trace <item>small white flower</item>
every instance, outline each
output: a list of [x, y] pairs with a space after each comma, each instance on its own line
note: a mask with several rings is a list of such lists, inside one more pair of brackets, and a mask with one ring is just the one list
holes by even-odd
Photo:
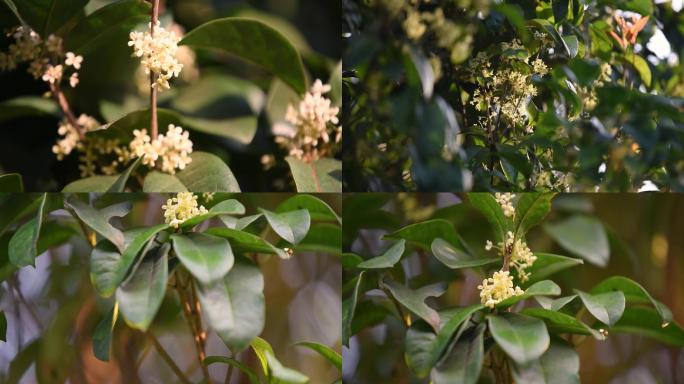
[[75, 88], [79, 83], [78, 73], [74, 73], [70, 76], [69, 81], [69, 83], [72, 88]]
[[173, 125], [169, 125], [166, 135], [161, 134], [154, 140], [147, 134], [147, 130], [134, 130], [134, 137], [129, 146], [132, 153], [135, 157], [141, 157], [143, 164], [151, 167], [155, 167], [158, 160], [161, 160], [161, 171], [174, 175], [177, 169], [183, 170], [192, 160], [190, 156], [193, 150], [193, 144], [189, 137], [189, 132], [185, 131], [180, 127]]
[[165, 223], [174, 228], [178, 228], [178, 226], [187, 220], [193, 217], [204, 214], [208, 212], [205, 207], [198, 204], [197, 200], [197, 196], [190, 192], [182, 192], [177, 194], [175, 198], [168, 199], [166, 205], [161, 206], [164, 211]]
[[153, 37], [149, 31], [144, 32], [131, 32], [129, 36], [130, 40], [128, 46], [133, 47], [133, 56], [141, 58], [141, 62], [146, 74], [155, 73], [156, 80], [151, 86], [160, 91], [171, 88], [168, 81], [175, 77], [178, 77], [183, 67], [176, 57], [180, 38], [174, 31], [166, 30], [158, 22], [156, 23]]
[[83, 57], [79, 55], [78, 56], [76, 55], [72, 52], [68, 52], [66, 53], [66, 57], [65, 64], [68, 66], [72, 66], [77, 70], [81, 68], [81, 64], [83, 61]]
[[515, 208], [512, 204], [512, 199], [516, 196], [511, 193], [495, 193], [495, 199], [502, 209], [505, 216], [510, 217], [514, 216], [515, 212]]
[[54, 66], [52, 65], [48, 65], [46, 70], [42, 77], [42, 80], [51, 84], [57, 83], [61, 80], [63, 73], [63, 65], [58, 65]]
[[492, 277], [483, 280], [482, 284], [477, 287], [480, 291], [481, 303], [490, 308], [494, 308], [500, 302], [513, 296], [523, 295], [524, 291], [521, 288], [513, 285], [513, 278], [508, 271], [499, 271], [494, 273]]
[[492, 242], [493, 241], [488, 240], [486, 241], [485, 250], [488, 251], [492, 250], [494, 246]]

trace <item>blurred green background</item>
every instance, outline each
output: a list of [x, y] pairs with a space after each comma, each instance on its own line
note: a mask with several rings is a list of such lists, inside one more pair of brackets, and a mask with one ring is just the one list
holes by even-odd
[[[143, 333], [131, 329], [121, 321], [117, 322], [112, 343], [112, 359], [106, 364], [93, 356], [91, 337], [96, 326], [109, 311], [113, 303], [102, 300], [95, 292], [89, 278], [90, 247], [79, 234], [64, 245], [44, 253], [36, 260], [36, 268], [26, 267], [0, 286], [0, 311], [5, 312], [8, 322], [7, 342], [0, 342], [0, 382], [6, 382], [1, 377], [14, 376], [21, 383], [36, 383], [35, 371], [68, 377], [70, 383], [174, 383], [177, 379]], [[272, 257], [259, 257], [260, 265], [265, 280], [266, 322], [261, 337], [270, 342], [278, 359], [286, 366], [298, 370], [311, 378], [311, 383], [331, 383], [340, 376], [337, 369], [315, 352], [291, 344], [301, 341], [317, 341], [339, 350], [341, 314], [340, 300], [341, 268], [337, 255], [297, 252], [288, 260]], [[195, 367], [188, 371], [188, 377], [198, 383], [202, 372], [197, 368], [195, 345], [176, 296], [169, 290], [151, 330], [182, 370]], [[134, 208], [122, 222], [124, 228], [155, 225], [164, 221], [162, 207], [168, 195], [127, 194], [116, 196], [111, 194], [112, 199], [135, 199]], [[255, 213], [257, 207], [272, 209], [292, 195], [286, 194], [241, 194], [234, 197], [246, 206], [248, 214]], [[226, 347], [214, 332], [208, 332], [207, 355], [229, 355]], [[239, 359], [257, 371], [261, 370], [258, 360], [250, 349], [239, 354]], [[226, 375], [226, 364], [212, 364], [209, 370], [215, 382], [223, 382]], [[341, 209], [340, 196], [318, 195], [339, 213]], [[235, 370], [232, 383], [249, 383]], [[65, 222], [73, 221], [67, 211], [57, 211]], [[201, 224], [216, 226], [221, 222], [212, 221]], [[6, 244], [2, 244], [0, 252], [6, 252]]]
[[[567, 293], [573, 288], [586, 291], [608, 276], [622, 275], [633, 279], [641, 284], [655, 297], [670, 307], [678, 324], [684, 324], [684, 194], [567, 194], [556, 196], [552, 210], [542, 226], [534, 228], [528, 235], [528, 243], [533, 252], [546, 252], [577, 257], [553, 239], [548, 229], [572, 217], [583, 217], [599, 223], [598, 231], [606, 233], [609, 249], [609, 258], [604, 266], [598, 266], [585, 259], [585, 264], [550, 276]], [[380, 255], [391, 243], [380, 240], [383, 235], [410, 224], [436, 218], [450, 220], [456, 230], [475, 251], [484, 254], [485, 240], [493, 238], [493, 231], [485, 218], [467, 204], [461, 204], [461, 196], [452, 194], [350, 194], [344, 199], [344, 249], [367, 257]], [[671, 348], [643, 337], [625, 334], [612, 334], [603, 342], [588, 338], [578, 347], [582, 383], [638, 384], [663, 383], [675, 384], [684, 382], [684, 349]], [[426, 383], [412, 378], [404, 362], [404, 325], [395, 317], [389, 317], [380, 324], [366, 329], [350, 340], [350, 348], [343, 348], [345, 382], [357, 384], [374, 383]], [[412, 254], [401, 263], [408, 279], [419, 286], [441, 281], [449, 282], [448, 291], [431, 305], [435, 308], [470, 305], [479, 301], [477, 286], [484, 277], [471, 270], [460, 272], [447, 269], [427, 252]], [[601, 259], [595, 254], [588, 254], [599, 264]]]

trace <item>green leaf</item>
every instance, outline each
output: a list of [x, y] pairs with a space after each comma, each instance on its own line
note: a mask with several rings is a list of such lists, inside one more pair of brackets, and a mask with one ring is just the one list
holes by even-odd
[[210, 48], [219, 49], [235, 55], [259, 65], [263, 67], [289, 85], [302, 95], [306, 90], [306, 82], [303, 66], [298, 52], [284, 36], [274, 29], [259, 21], [241, 18], [225, 18], [208, 22], [187, 33], [180, 44], [198, 48]]
[[10, 226], [37, 208], [40, 202], [36, 195], [25, 193], [15, 194], [0, 195], [0, 234], [4, 233]]
[[173, 249], [183, 265], [190, 271], [190, 273], [202, 283], [207, 284], [223, 279], [233, 266], [234, 262], [234, 258], [232, 250], [228, 241], [223, 238], [203, 233], [192, 233], [185, 235], [174, 235], [171, 237], [173, 244]]
[[429, 297], [437, 297], [444, 293], [444, 288], [440, 286], [426, 286], [416, 290], [412, 290], [402, 284], [386, 278], [381, 281], [381, 287], [386, 288], [396, 300], [412, 312], [424, 320], [436, 331], [440, 328], [440, 316], [437, 311], [428, 306], [424, 301]]
[[542, 221], [551, 210], [551, 201], [554, 196], [552, 193], [522, 193], [515, 207], [515, 217], [516, 229], [515, 234], [516, 238], [523, 238], [531, 228], [542, 222]]
[[271, 345], [265, 340], [259, 337], [257, 337], [251, 342], [250, 346], [255, 353], [259, 361], [263, 371], [264, 375], [268, 376], [268, 363], [266, 358], [266, 354], [269, 353], [273, 354], [274, 353]]
[[149, 22], [150, 4], [142, 0], [125, 0], [106, 5], [79, 21], [76, 25], [65, 37], [64, 41], [65, 49], [80, 54], [90, 53], [113, 36], [124, 35], [131, 31], [133, 27], [146, 21]]
[[227, 275], [222, 279], [209, 284], [200, 284], [198, 292], [203, 312], [208, 323], [217, 333], [234, 354], [249, 346], [253, 339], [261, 333], [264, 327], [265, 305], [263, 292], [264, 286], [264, 280], [260, 270], [252, 261], [242, 258], [237, 258], [233, 267]]
[[38, 242], [44, 217], [47, 213], [46, 211], [47, 194], [43, 194], [40, 200], [37, 216], [24, 224], [17, 230], [10, 240], [8, 248], [9, 255], [9, 259], [16, 267], [22, 267], [35, 264], [35, 259], [38, 255], [37, 250]]
[[[342, 229], [339, 225], [330, 223], [319, 223], [319, 224], [312, 226], [304, 239], [300, 243], [295, 246], [295, 251], [302, 252], [321, 252], [338, 255], [341, 253], [342, 247]], [[288, 245], [283, 241], [285, 247]]]
[[118, 315], [118, 306], [115, 304], [111, 311], [109, 311], [107, 315], [103, 317], [99, 324], [96, 327], [93, 332], [92, 340], [93, 348], [93, 352], [96, 358], [102, 361], [109, 362], [112, 334]]
[[308, 210], [304, 209], [300, 210], [281, 213], [272, 212], [264, 209], [260, 209], [266, 218], [274, 232], [278, 234], [282, 238], [292, 244], [297, 244], [304, 239], [310, 228], [310, 216]]
[[615, 291], [597, 294], [590, 294], [577, 290], [575, 290], [587, 309], [595, 318], [608, 325], [613, 326], [621, 317], [625, 309], [625, 295], [620, 291]]
[[343, 85], [342, 78], [342, 61], [339, 61], [332, 71], [328, 82], [331, 86], [330, 98], [334, 106], [341, 106], [342, 104]]
[[472, 268], [503, 262], [501, 258], [478, 258], [456, 248], [447, 241], [437, 237], [432, 243], [431, 248], [432, 252], [437, 259], [451, 269]]
[[148, 329], [156, 314], [165, 296], [168, 277], [168, 253], [171, 246], [167, 243], [154, 249], [144, 258], [139, 266], [127, 280], [116, 290], [116, 299], [120, 306], [121, 313], [129, 326], [144, 331]]
[[632, 66], [636, 70], [640, 77], [643, 83], [647, 87], [651, 86], [652, 77], [651, 70], [647, 61], [642, 57], [638, 55], [634, 54], [630, 55], [626, 54], [619, 57], [623, 62]]
[[537, 360], [525, 365], [516, 365], [513, 370], [514, 378], [516, 382], [534, 384], [580, 384], [579, 372], [580, 366], [580, 360], [578, 355], [574, 348], [561, 339], [553, 339], [548, 350]]
[[542, 308], [526, 308], [521, 311], [521, 314], [544, 320], [550, 332], [555, 334], [564, 333], [586, 335], [590, 335], [599, 340], [604, 340], [605, 338], [602, 334], [588, 326], [574, 317], [564, 313]]
[[553, 0], [551, 1], [555, 24], [560, 24], [567, 19], [569, 11], [569, 6], [570, 0]]
[[344, 346], [349, 346], [349, 340], [352, 335], [352, 323], [354, 316], [358, 299], [359, 290], [362, 282], [365, 271], [361, 271], [358, 277], [351, 296], [347, 299], [343, 301], [342, 310], [343, 308], [342, 329], [342, 341]]
[[615, 291], [622, 291], [628, 303], [639, 303], [650, 302], [654, 307], [660, 316], [663, 323], [668, 323], [672, 321], [672, 312], [662, 303], [655, 299], [647, 292], [645, 288], [636, 282], [626, 277], [620, 276], [614, 276], [604, 280], [592, 288], [591, 293], [593, 294], [597, 294]]
[[299, 342], [294, 345], [298, 346], [302, 346], [308, 348], [317, 352], [332, 364], [339, 370], [342, 371], [342, 357], [339, 353], [327, 346], [319, 343], [313, 342]]
[[282, 365], [276, 358], [273, 353], [267, 351], [265, 355], [269, 370], [269, 384], [304, 384], [309, 382], [309, 378], [300, 372]]
[[314, 196], [306, 194], [298, 194], [289, 198], [278, 206], [274, 212], [280, 213], [297, 210], [304, 209], [308, 210], [312, 221], [336, 221], [340, 224], [342, 224], [342, 220], [338, 214], [324, 201]]
[[522, 295], [513, 296], [500, 302], [500, 303], [495, 306], [500, 309], [509, 307], [518, 302], [536, 296], [557, 296], [561, 294], [561, 289], [556, 283], [550, 280], [544, 280], [533, 284], [528, 288], [524, 292]]
[[484, 353], [484, 332], [486, 327], [483, 323], [478, 326], [471, 328], [467, 331], [451, 346], [449, 354], [431, 371], [431, 379], [433, 384], [446, 384], [451, 383], [472, 384], [477, 383], [481, 372]]
[[453, 340], [458, 338], [468, 320], [472, 314], [484, 308], [482, 304], [475, 304], [467, 307], [455, 308], [440, 312], [442, 323], [441, 327], [437, 333], [424, 321], [418, 321], [414, 322], [406, 333], [405, 344], [405, 360], [408, 366], [417, 377], [425, 377], [433, 367], [443, 356], [448, 346]]
[[22, 178], [20, 174], [14, 173], [8, 174], [0, 175], [0, 193], [4, 193], [23, 192], [24, 188]]
[[579, 50], [579, 42], [577, 36], [573, 35], [563, 35], [562, 38], [567, 51], [570, 58], [574, 58], [578, 54]]
[[107, 218], [98, 211], [74, 196], [70, 196], [65, 201], [65, 207], [70, 208], [83, 223], [99, 234], [107, 239], [121, 252], [123, 252], [125, 239], [123, 233], [109, 223]]
[[288, 163], [298, 192], [316, 192], [337, 193], [342, 192], [342, 163], [338, 160], [330, 158], [323, 158], [310, 162], [306, 162], [293, 157], [285, 157]]
[[530, 275], [530, 279], [525, 283], [530, 284], [539, 281], [565, 269], [584, 264], [583, 263], [582, 259], [572, 258], [553, 254], [543, 253], [536, 253], [534, 254], [537, 258], [531, 267], [527, 268], [526, 270]]
[[40, 34], [43, 39], [47, 39], [47, 36], [69, 21], [73, 17], [83, 10], [89, 0], [22, 0], [16, 3], [19, 12], [23, 18], [34, 30]]
[[671, 322], [666, 325], [662, 324], [660, 316], [657, 312], [649, 308], [641, 307], [632, 307], [625, 310], [623, 315], [610, 330], [611, 332], [626, 333], [641, 335], [651, 338], [668, 345], [679, 347], [684, 347], [684, 331], [676, 322]]
[[103, 297], [108, 297], [112, 295], [127, 275], [136, 258], [141, 252], [159, 232], [168, 228], [164, 223], [150, 228], [143, 228], [127, 231], [125, 234], [125, 242], [123, 254], [109, 241], [99, 241], [96, 245], [92, 252], [90, 264], [91, 268], [90, 275], [91, 281], [96, 291]]
[[506, 354], [518, 364], [526, 364], [539, 358], [549, 347], [550, 339], [545, 325], [543, 321], [535, 318], [512, 313], [503, 313], [498, 315], [491, 315], [487, 317], [490, 332], [496, 342]]
[[186, 229], [194, 227], [204, 221], [217, 216], [226, 215], [241, 215], [245, 213], [245, 207], [238, 201], [234, 199], [229, 199], [220, 202], [212, 207], [207, 213], [193, 217], [180, 224], [179, 228]]
[[16, 17], [17, 19], [22, 25], [27, 23], [23, 20], [23, 19], [19, 13], [17, 8], [13, 1], [14, 0], [3, 0], [3, 1]]
[[538, 296], [534, 298], [543, 308], [548, 309], [554, 311], [558, 311], [579, 296], [577, 295], [571, 295], [569, 296], [561, 297], [557, 299], [553, 299], [548, 297], [542, 296]]
[[257, 375], [250, 367], [245, 364], [238, 361], [232, 358], [223, 356], [207, 356], [202, 360], [202, 364], [207, 366], [216, 363], [224, 363], [232, 366], [238, 369], [246, 375], [249, 380], [250, 384], [260, 384], [259, 379]]
[[7, 340], [7, 321], [6, 316], [4, 312], [0, 312], [0, 339], [4, 342], [8, 341]]
[[240, 188], [237, 181], [229, 167], [218, 157], [212, 154], [203, 152], [193, 152], [191, 156], [193, 160], [185, 169], [177, 173], [176, 176], [186, 187], [189, 191], [216, 192], [240, 192]]
[[288, 258], [287, 253], [269, 243], [261, 238], [250, 233], [235, 229], [214, 227], [204, 231], [206, 233], [225, 238], [229, 240], [234, 253], [238, 254], [243, 253], [251, 253], [274, 254], [284, 259]]
[[502, 241], [507, 233], [511, 228], [510, 219], [506, 218], [500, 205], [496, 201], [494, 195], [487, 193], [469, 193], [467, 196], [472, 206], [482, 213], [494, 228], [497, 241]]
[[93, 176], [88, 178], [83, 179], [72, 182], [65, 186], [61, 193], [73, 193], [96, 192], [106, 192], [116, 183], [119, 178], [118, 176]]
[[562, 247], [569, 252], [597, 266], [604, 267], [608, 264], [610, 253], [608, 238], [603, 224], [598, 220], [594, 218], [582, 215], [576, 215], [555, 223], [550, 223], [543, 226], [546, 232]]
[[395, 243], [380, 256], [369, 259], [357, 265], [357, 268], [364, 269], [377, 269], [392, 268], [395, 264], [399, 262], [404, 252], [405, 246], [405, 240], [402, 239]]
[[111, 185], [107, 192], [110, 193], [120, 193], [125, 192], [126, 185], [128, 180], [133, 172], [139, 167], [142, 161], [142, 158], [138, 158], [132, 163], [126, 169], [122, 174], [118, 176], [117, 180]]
[[412, 244], [426, 250], [430, 250], [433, 242], [437, 237], [445, 240], [450, 244], [454, 246], [459, 244], [453, 225], [449, 221], [442, 219], [433, 219], [406, 226], [394, 232], [384, 236], [384, 238], [393, 239], [403, 239]]
[[59, 107], [53, 100], [34, 96], [23, 96], [0, 102], [0, 122], [8, 121], [24, 117], [31, 117], [35, 116], [40, 117], [47, 116], [51, 116], [56, 118], [60, 116], [61, 111]]
[[171, 175], [157, 171], [152, 171], [145, 177], [143, 185], [143, 192], [148, 193], [154, 192], [159, 193], [170, 193], [187, 192], [188, 190], [175, 175]]

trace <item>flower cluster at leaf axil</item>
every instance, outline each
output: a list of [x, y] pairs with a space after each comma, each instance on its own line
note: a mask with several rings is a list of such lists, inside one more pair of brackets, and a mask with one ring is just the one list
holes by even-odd
[[276, 142], [289, 151], [289, 155], [301, 159], [311, 161], [331, 154], [333, 147], [341, 141], [342, 128], [337, 126], [339, 122], [338, 116], [340, 108], [332, 106], [332, 101], [323, 95], [331, 91], [331, 85], [323, 84], [320, 80], [316, 80], [313, 85], [296, 107], [290, 104], [285, 117], [288, 124], [276, 124], [273, 129], [276, 138]]
[[77, 86], [79, 82], [78, 72], [83, 62], [83, 57], [71, 52], [64, 51], [62, 38], [52, 34], [45, 40], [37, 33], [26, 25], [12, 29], [9, 34], [15, 41], [9, 45], [9, 52], [0, 52], [0, 70], [15, 70], [19, 64], [29, 63], [28, 72], [33, 75], [35, 79], [40, 79], [58, 88], [62, 80], [70, 72], [68, 76], [69, 85], [73, 88]]
[[169, 80], [180, 75], [183, 66], [176, 57], [180, 38], [174, 31], [163, 28], [159, 22], [157, 21], [152, 32], [152, 24], [149, 25], [150, 30], [143, 32], [134, 31], [130, 33], [130, 40], [128, 45], [133, 47], [135, 57], [141, 58], [141, 63], [146, 74], [153, 74], [155, 79], [152, 87], [161, 91], [170, 89]]
[[481, 285], [477, 287], [480, 291], [481, 303], [490, 308], [494, 308], [497, 304], [506, 299], [513, 296], [521, 295], [525, 292], [519, 287], [514, 285], [513, 278], [508, 271], [496, 271], [491, 278], [484, 279]]
[[167, 200], [166, 204], [161, 207], [164, 211], [165, 223], [174, 228], [178, 228], [180, 224], [198, 215], [206, 214], [208, 210], [197, 202], [198, 197], [190, 192], [180, 192], [174, 197]]
[[130, 144], [130, 148], [132, 155], [136, 158], [142, 158], [142, 163], [153, 169], [159, 160], [161, 170], [166, 173], [175, 174], [177, 169], [183, 170], [193, 160], [190, 156], [193, 150], [193, 144], [189, 137], [189, 131], [184, 131], [182, 127], [171, 124], [168, 127], [167, 133], [158, 135], [157, 139], [152, 139], [147, 133], [146, 129], [138, 130], [134, 130], [134, 138]]

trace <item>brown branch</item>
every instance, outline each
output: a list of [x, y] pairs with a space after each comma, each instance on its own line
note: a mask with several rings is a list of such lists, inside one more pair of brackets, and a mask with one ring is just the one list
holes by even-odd
[[[211, 382], [207, 366], [203, 362], [206, 355], [204, 349], [204, 342], [206, 338], [206, 334], [203, 330], [199, 313], [199, 304], [194, 294], [194, 287], [192, 281], [184, 282], [183, 283], [178, 271], [175, 273], [176, 282], [175, 287], [180, 298], [186, 321], [191, 331], [197, 353], [198, 361], [206, 383]], [[192, 292], [188, 292], [188, 282], [191, 287]]]
[[78, 133], [81, 140], [85, 139], [85, 133], [83, 127], [78, 123], [77, 119], [73, 113], [67, 100], [64, 94], [61, 89], [57, 83], [50, 83], [50, 89], [53, 96], [57, 102], [64, 114], [66, 118], [70, 125], [74, 127]]
[[[151, 131], [151, 137], [154, 141], [158, 136], [158, 128], [157, 105], [157, 90], [154, 85], [156, 81], [156, 76], [154, 72], [150, 71], [150, 95]], [[157, 21], [158, 23], [159, 7], [159, 0], [152, 0], [153, 2], [151, 21], [150, 30], [150, 35], [154, 38], [154, 31]]]
[[164, 361], [166, 362], [182, 383], [187, 384], [192, 384], [182, 371], [176, 364], [168, 353], [151, 332], [147, 332], [148, 336], [152, 342], [155, 348]]

